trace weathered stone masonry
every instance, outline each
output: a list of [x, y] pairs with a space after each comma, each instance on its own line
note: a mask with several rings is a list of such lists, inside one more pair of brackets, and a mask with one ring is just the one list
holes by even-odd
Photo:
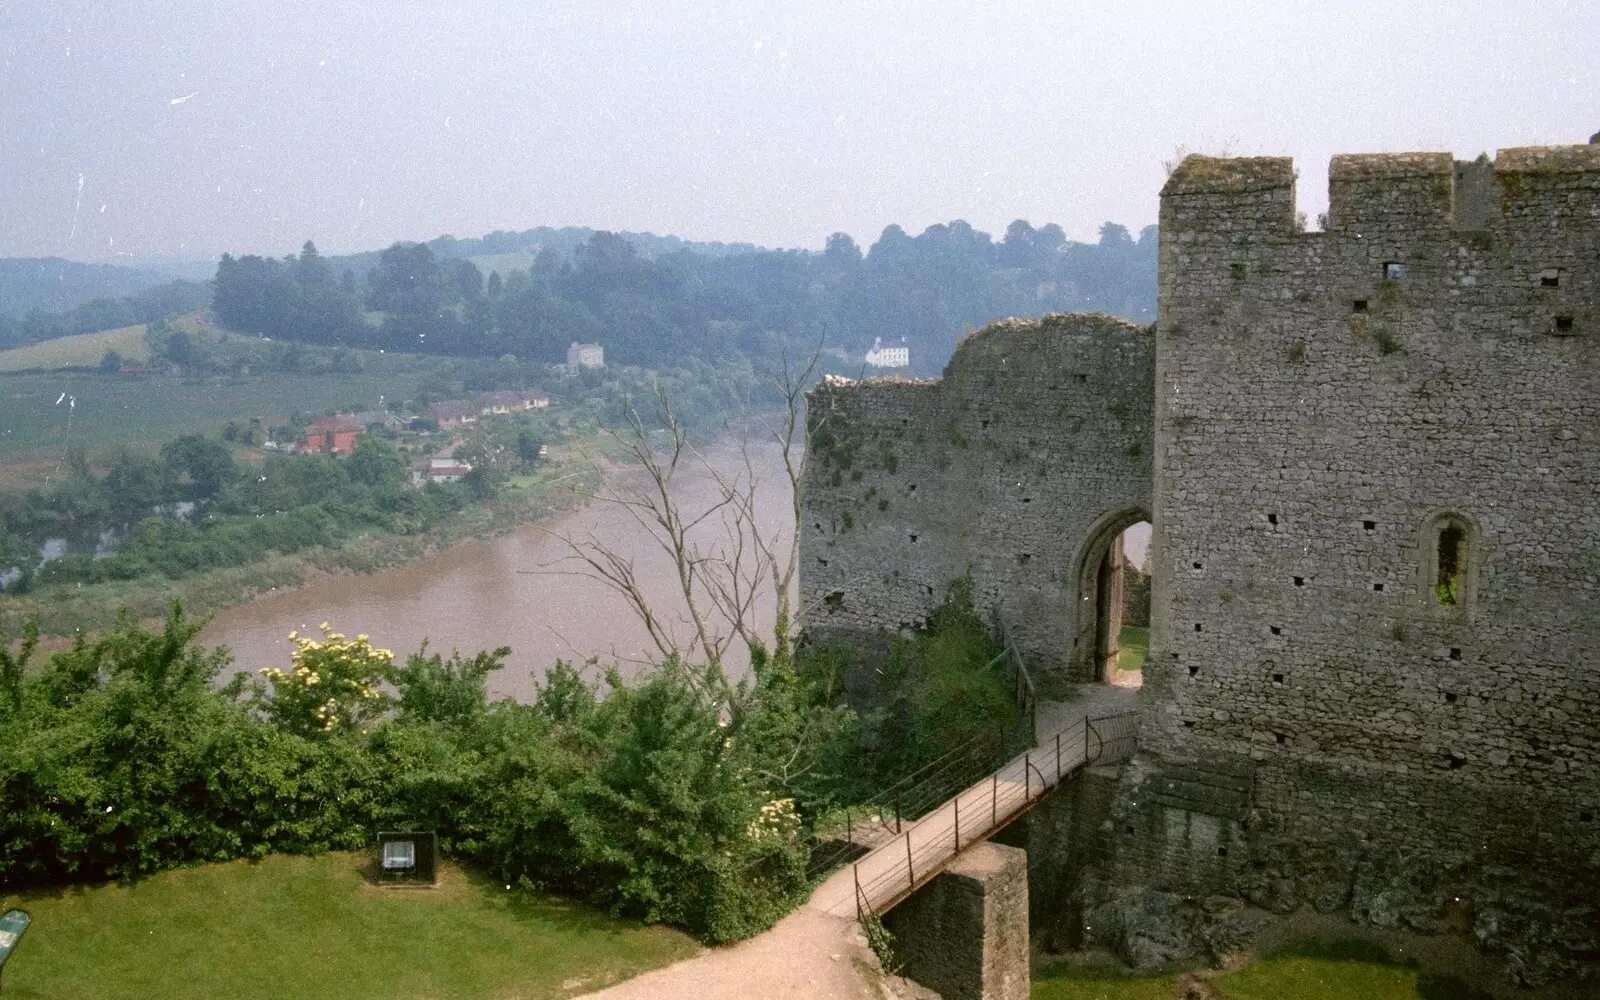
[[961, 344], [940, 381], [882, 379], [859, 383], [832, 378], [812, 393], [801, 543], [802, 580], [807, 626], [812, 634], [866, 633], [920, 624], [945, 597], [949, 583], [971, 573], [978, 610], [1007, 630], [1036, 670], [1093, 679], [1093, 609], [1078, 609], [1107, 548], [1127, 525], [1148, 518], [1151, 480], [1153, 335], [1150, 330], [1104, 315], [1053, 315], [1036, 322], [1009, 321], [989, 327]]
[[[1595, 905], [1600, 872], [1600, 285], [1600, 146], [1504, 150], [1495, 162], [1455, 163], [1446, 153], [1334, 158], [1326, 233], [1297, 231], [1292, 164], [1286, 159], [1187, 159], [1163, 190], [1158, 338], [1152, 639], [1141, 740], [1150, 757], [1127, 787], [1130, 838], [1117, 877], [1179, 891], [1238, 893], [1277, 910], [1305, 902], [1373, 920], [1433, 930], [1451, 906], [1475, 908], [1483, 937], [1546, 933], [1578, 939], [1595, 933], [1595, 916], [1562, 909]], [[1454, 603], [1440, 592], [1441, 546], [1457, 549]]]
[[[983, 606], [1024, 641], [1036, 669], [1093, 677], [1084, 637], [1084, 562], [1145, 508], [1154, 513], [1152, 647], [1145, 675], [1141, 757], [1125, 772], [1115, 807], [1117, 837], [1098, 928], [1134, 933], [1137, 899], [1236, 896], [1281, 913], [1302, 904], [1425, 931], [1457, 923], [1510, 950], [1514, 972], [1533, 981], [1600, 954], [1600, 319], [1600, 145], [1501, 151], [1496, 161], [1456, 162], [1447, 154], [1335, 157], [1325, 232], [1300, 231], [1290, 160], [1187, 158], [1162, 192], [1159, 326], [1154, 336], [1098, 316], [1002, 324], [963, 344], [939, 383], [832, 384], [814, 394], [814, 460], [805, 486], [802, 582], [814, 625], [859, 630], [919, 621], [950, 579], [970, 570]], [[1168, 924], [1159, 954], [1197, 946]]]

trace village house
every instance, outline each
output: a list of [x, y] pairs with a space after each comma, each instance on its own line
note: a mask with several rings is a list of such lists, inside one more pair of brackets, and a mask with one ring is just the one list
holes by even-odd
[[300, 453], [327, 453], [337, 455], [347, 455], [354, 451], [359, 437], [365, 430], [365, 425], [356, 421], [349, 415], [338, 414], [322, 418], [309, 424], [303, 429], [300, 444], [295, 450]]
[[463, 400], [450, 400], [428, 406], [425, 416], [436, 421], [441, 429], [451, 429], [476, 423], [482, 410]]
[[429, 482], [453, 482], [458, 481], [464, 477], [471, 471], [472, 467], [469, 463], [450, 457], [436, 457], [429, 460], [427, 476]]
[[550, 401], [548, 395], [530, 390], [508, 390], [485, 394], [483, 398], [482, 415], [501, 415], [538, 409], [548, 408]]

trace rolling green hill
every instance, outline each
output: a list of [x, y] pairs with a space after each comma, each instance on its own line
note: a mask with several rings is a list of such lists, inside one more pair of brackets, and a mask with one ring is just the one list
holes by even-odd
[[0, 373], [40, 369], [46, 370], [70, 367], [90, 367], [99, 365], [108, 350], [114, 350], [130, 361], [143, 362], [149, 358], [149, 350], [145, 338], [146, 325], [141, 324], [122, 328], [69, 336], [0, 352]]

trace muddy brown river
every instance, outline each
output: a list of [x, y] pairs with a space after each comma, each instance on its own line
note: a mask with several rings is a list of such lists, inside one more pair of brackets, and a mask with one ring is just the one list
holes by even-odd
[[[289, 631], [314, 632], [324, 620], [346, 635], [368, 634], [374, 644], [404, 655], [428, 640], [431, 650], [470, 652], [505, 645], [513, 648], [505, 669], [490, 677], [491, 695], [530, 700], [537, 677], [557, 659], [617, 664], [625, 676], [660, 656], [642, 624], [623, 598], [570, 557], [572, 551], [562, 539], [597, 539], [631, 559], [638, 579], [661, 616], [672, 619], [681, 642], [692, 636], [672, 560], [625, 507], [593, 500], [581, 510], [503, 536], [461, 544], [432, 557], [378, 573], [324, 579], [292, 591], [269, 595], [217, 614], [199, 638], [205, 644], [230, 646], [239, 671], [287, 665], [290, 653]], [[792, 529], [788, 486], [777, 447], [756, 448], [760, 523], [766, 536], [787, 539]], [[703, 467], [689, 466], [674, 479], [674, 495], [684, 511], [702, 512], [720, 496], [714, 479]], [[705, 459], [725, 476], [740, 474], [743, 465], [736, 448], [724, 442], [708, 452]], [[763, 587], [754, 618], [769, 635], [775, 605], [770, 584]], [[622, 493], [645, 484], [637, 470], [608, 474], [608, 483]], [[695, 537], [703, 547], [717, 546], [725, 535], [713, 517]], [[735, 641], [726, 660], [730, 674], [747, 670], [748, 657]]]

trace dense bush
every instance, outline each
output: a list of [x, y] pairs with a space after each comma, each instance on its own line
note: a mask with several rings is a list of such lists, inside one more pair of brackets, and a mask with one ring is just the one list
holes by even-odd
[[[975, 747], [971, 768], [982, 770], [999, 763], [1032, 742], [1031, 724], [1019, 715], [1005, 670], [1001, 648], [994, 643], [972, 604], [970, 580], [953, 581], [946, 601], [934, 610], [924, 628], [893, 640], [881, 685], [887, 702], [864, 717], [845, 716], [822, 745], [816, 769], [797, 784], [806, 812], [818, 814], [829, 806], [861, 801], [961, 746]], [[801, 654], [799, 670], [809, 705], [842, 705], [847, 659], [828, 649], [808, 648]], [[807, 707], [805, 718], [818, 719], [817, 708]]]
[[807, 886], [797, 819], [780, 803], [730, 725], [706, 673], [669, 662], [631, 689], [614, 679], [602, 700], [568, 668], [555, 672], [535, 705], [485, 701], [485, 679], [510, 650], [446, 657], [421, 651], [397, 666], [363, 639], [348, 641], [334, 632], [299, 641], [291, 668], [219, 688], [214, 683], [228, 657], [191, 645], [198, 627], [175, 610], [162, 632], [150, 633], [127, 619], [100, 641], [81, 640], [36, 671], [24, 670], [30, 645], [0, 661], [0, 771], [0, 886], [136, 876], [189, 862], [365, 846], [379, 827], [411, 822], [439, 829], [447, 850], [510, 881], [568, 892], [647, 920], [672, 922], [713, 941], [733, 940], [762, 929], [795, 904]]
[[603, 691], [566, 663], [549, 670], [532, 705], [486, 698], [487, 679], [510, 649], [446, 656], [423, 649], [400, 662], [361, 635], [351, 641], [325, 624], [319, 638], [295, 636], [291, 664], [217, 686], [229, 655], [193, 645], [199, 627], [175, 608], [161, 631], [150, 632], [126, 617], [100, 640], [83, 639], [30, 670], [36, 633], [26, 634], [14, 654], [0, 643], [0, 888], [140, 875], [194, 862], [366, 846], [378, 829], [411, 824], [439, 830], [444, 850], [511, 883], [567, 893], [642, 919], [674, 923], [712, 942], [732, 941], [764, 929], [798, 903], [807, 891], [805, 824], [835, 805], [859, 800], [973, 733], [1015, 722], [980, 623], [959, 589], [925, 634], [904, 642], [895, 653], [906, 691], [887, 709], [862, 719], [842, 704], [841, 660], [816, 650], [797, 659], [781, 627], [774, 653], [756, 650], [754, 679], [732, 686], [715, 670], [669, 659], [629, 686], [608, 672]]

